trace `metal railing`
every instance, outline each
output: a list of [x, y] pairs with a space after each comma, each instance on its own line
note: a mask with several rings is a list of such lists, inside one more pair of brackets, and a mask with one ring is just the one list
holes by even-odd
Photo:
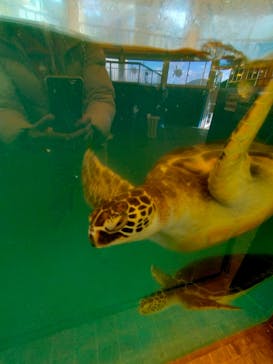
[[236, 69], [232, 71], [230, 77], [228, 81], [228, 84], [237, 83], [243, 80], [252, 81], [254, 86], [262, 81], [267, 80], [271, 78], [273, 78], [273, 68], [272, 64], [267, 66], [261, 67], [255, 67], [243, 68], [241, 67]]
[[106, 68], [112, 81], [134, 83], [155, 86], [159, 85], [161, 82], [161, 77], [162, 77], [161, 73], [151, 69], [141, 63], [135, 62], [126, 62], [110, 61], [106, 61]]

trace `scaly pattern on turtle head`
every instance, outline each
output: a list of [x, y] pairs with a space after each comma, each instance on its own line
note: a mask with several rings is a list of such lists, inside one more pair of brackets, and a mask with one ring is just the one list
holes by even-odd
[[110, 201], [106, 202], [92, 213], [90, 216], [89, 238], [95, 247], [104, 247], [137, 240], [141, 240], [150, 235], [154, 225], [155, 209], [155, 205], [151, 197], [142, 189], [137, 189], [137, 188], [120, 195]]
[[160, 311], [166, 307], [167, 307], [168, 303], [168, 297], [166, 293], [162, 291], [160, 291], [153, 294], [148, 297], [142, 299], [140, 303], [139, 309], [139, 313], [143, 315], [152, 314]]

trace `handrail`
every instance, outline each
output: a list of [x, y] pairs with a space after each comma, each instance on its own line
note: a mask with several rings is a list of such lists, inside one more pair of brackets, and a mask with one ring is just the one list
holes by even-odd
[[131, 64], [129, 65], [133, 64], [140, 65], [140, 66], [145, 68], [150, 71], [155, 73], [159, 76], [161, 77], [161, 73], [155, 70], [154, 70], [146, 65], [144, 65], [144, 64], [140, 62], [130, 61], [114, 61], [110, 60], [106, 62], [108, 63], [125, 64]]
[[[106, 63], [106, 67], [109, 73], [110, 77], [112, 81], [121, 82], [125, 82], [141, 84], [145, 84], [154, 86], [158, 86], [161, 82], [162, 74], [139, 62], [117, 61], [107, 60]], [[119, 67], [114, 67], [117, 65]]]

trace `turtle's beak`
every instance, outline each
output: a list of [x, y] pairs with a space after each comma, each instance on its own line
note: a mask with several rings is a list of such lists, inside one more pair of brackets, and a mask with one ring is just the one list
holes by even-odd
[[88, 233], [90, 242], [91, 242], [91, 245], [95, 247], [99, 247], [99, 245], [97, 245], [98, 238], [99, 232], [95, 232], [93, 228], [90, 226]]
[[106, 247], [120, 243], [120, 239], [123, 239], [127, 237], [123, 233], [118, 231], [114, 232], [107, 232], [105, 228], [101, 225], [97, 227], [94, 223], [94, 217], [91, 215], [89, 219], [89, 228], [88, 233], [89, 239], [93, 247], [100, 248]]
[[102, 248], [117, 244], [118, 243], [117, 241], [122, 237], [124, 237], [124, 235], [118, 232], [114, 233], [108, 233], [103, 230], [99, 229], [94, 229], [90, 226], [89, 233], [89, 238], [92, 245], [97, 248]]
[[94, 227], [93, 222], [93, 216], [92, 213], [89, 217], [89, 225], [88, 236], [92, 246], [96, 247], [100, 247], [98, 243], [99, 239], [99, 230]]

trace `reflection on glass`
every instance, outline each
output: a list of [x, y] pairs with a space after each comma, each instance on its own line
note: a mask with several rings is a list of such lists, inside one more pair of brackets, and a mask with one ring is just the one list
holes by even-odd
[[2, 21], [0, 29], [1, 63], [0, 70], [1, 74], [0, 125], [0, 140], [5, 143], [10, 143], [19, 138], [29, 140], [39, 140], [44, 138], [57, 139], [67, 142], [80, 138], [91, 136], [93, 126], [106, 137], [110, 134], [110, 129], [115, 110], [114, 97], [114, 90], [105, 68], [103, 51], [98, 45], [67, 35], [63, 35], [57, 32], [41, 27], [36, 27], [24, 24]]
[[170, 61], [167, 82], [168, 85], [194, 85], [205, 86], [207, 83], [211, 66], [211, 62], [203, 61], [186, 62], [184, 61]]

